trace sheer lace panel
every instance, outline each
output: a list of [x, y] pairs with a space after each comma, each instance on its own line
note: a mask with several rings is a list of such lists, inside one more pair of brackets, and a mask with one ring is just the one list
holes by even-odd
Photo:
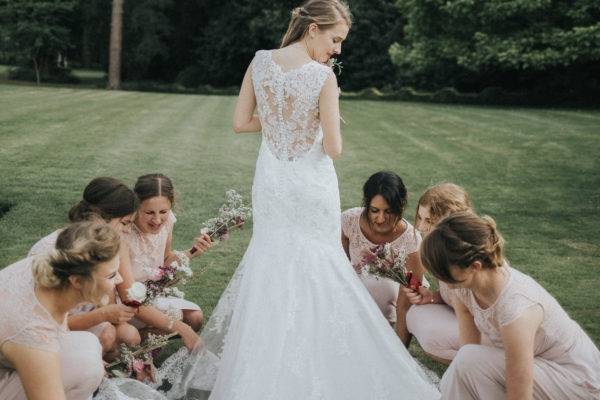
[[252, 64], [252, 74], [259, 116], [263, 130], [263, 135], [273, 155], [280, 160], [292, 161], [298, 158], [310, 150], [317, 139], [320, 131], [319, 109], [318, 102], [321, 89], [327, 77], [333, 71], [328, 67], [313, 61], [285, 72], [272, 58], [272, 51], [261, 50], [257, 52]]
[[32, 258], [27, 258], [3, 269], [0, 273], [0, 312], [2, 319], [0, 326], [0, 345], [6, 341], [10, 341], [20, 345], [52, 352], [58, 352], [59, 348], [58, 338], [61, 333], [66, 332], [65, 328], [54, 321], [48, 312], [38, 301], [34, 292], [34, 284], [31, 269]]

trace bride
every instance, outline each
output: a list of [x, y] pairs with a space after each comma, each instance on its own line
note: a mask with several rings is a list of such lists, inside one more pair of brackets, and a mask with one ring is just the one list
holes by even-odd
[[201, 335], [204, 346], [189, 358], [183, 348], [165, 362], [159, 373], [159, 379], [168, 379], [172, 388], [167, 397], [195, 399], [210, 395], [211, 400], [267, 400], [438, 399], [439, 393], [396, 336], [352, 268], [341, 245], [340, 203], [337, 178], [332, 160], [342, 153], [336, 76], [326, 63], [338, 53], [352, 23], [347, 5], [337, 0], [310, 0], [294, 10], [280, 49], [257, 52], [244, 77], [234, 116], [235, 132], [263, 132], [252, 190], [253, 204], [253, 235], [246, 253]]
[[214, 400], [313, 399], [432, 399], [440, 396], [383, 318], [349, 263], [341, 245], [340, 218], [341, 213], [337, 178], [332, 160], [341, 154], [342, 146], [336, 77], [327, 62], [340, 51], [352, 23], [347, 5], [338, 0], [310, 0], [295, 10], [280, 49], [257, 52], [244, 77], [234, 115], [234, 129], [237, 133], [263, 131], [252, 191], [254, 224], [252, 239], [235, 277], [235, 289], [229, 288], [226, 301], [231, 307], [218, 374], [210, 398]]

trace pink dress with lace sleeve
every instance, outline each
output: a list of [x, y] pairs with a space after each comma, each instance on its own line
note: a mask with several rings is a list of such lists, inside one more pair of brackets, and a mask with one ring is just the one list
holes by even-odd
[[[177, 220], [173, 213], [170, 211], [166, 222], [157, 234], [149, 234], [141, 232], [134, 224], [131, 231], [122, 235], [122, 239], [126, 241], [129, 247], [132, 270], [135, 281], [142, 282], [154, 279], [158, 272], [159, 267], [164, 265], [166, 245], [169, 237]], [[170, 297], [161, 297], [154, 300], [154, 306], [161, 310], [174, 319], [181, 320], [183, 317], [182, 310], [201, 310], [197, 304], [182, 298]], [[136, 327], [140, 328], [146, 326], [140, 321], [134, 318], [133, 323]]]
[[[364, 209], [361, 207], [357, 207], [346, 210], [342, 214], [342, 233], [349, 239], [349, 248], [350, 260], [362, 281], [386, 318], [391, 323], [395, 322], [396, 318], [396, 304], [399, 288], [399, 284], [391, 280], [383, 278], [378, 278], [365, 271], [359, 271], [358, 266], [362, 259], [362, 253], [369, 250], [376, 245], [368, 240], [363, 233], [360, 224], [360, 218]], [[403, 250], [408, 254], [417, 252], [421, 239], [420, 235], [408, 221], [404, 220], [407, 228], [398, 238], [391, 242], [393, 248], [399, 250]]]
[[[364, 209], [361, 207], [356, 207], [347, 210], [342, 213], [342, 232], [349, 240], [350, 259], [353, 266], [358, 265], [362, 258], [362, 252], [377, 245], [368, 240], [363, 233], [360, 227], [360, 218]], [[408, 221], [404, 220], [407, 227], [404, 233], [390, 243], [396, 250], [404, 249], [408, 255], [417, 251], [421, 240], [421, 236], [416, 230]]]
[[[2, 319], [0, 326], [0, 347], [7, 341], [45, 351], [58, 352], [59, 348], [58, 336], [62, 332], [66, 332], [66, 325], [60, 325], [54, 321], [47, 311], [38, 301], [34, 293], [33, 277], [31, 273], [31, 266], [32, 258], [26, 258], [0, 271], [0, 315]], [[0, 355], [0, 363], [6, 365], [6, 361]]]
[[477, 328], [488, 336], [495, 347], [504, 349], [500, 331], [501, 327], [509, 324], [521, 316], [525, 310], [534, 305], [539, 305], [543, 311], [543, 320], [536, 334], [534, 344], [534, 357], [545, 360], [545, 365], [549, 368], [559, 369], [564, 379], [581, 387], [600, 392], [600, 352], [582, 328], [573, 320], [569, 316], [554, 298], [540, 285], [530, 277], [505, 264], [509, 277], [500, 295], [494, 304], [484, 310], [479, 306], [472, 292], [466, 289], [458, 289], [453, 291], [453, 296], [467, 307], [473, 316]]
[[154, 234], [142, 233], [134, 223], [129, 233], [124, 233], [123, 238], [128, 244], [130, 251], [132, 271], [135, 280], [141, 282], [152, 279], [156, 276], [159, 267], [164, 264], [166, 245], [169, 237], [177, 220], [173, 212], [169, 211], [167, 220], [158, 233]]
[[104, 372], [101, 357], [101, 348], [97, 338], [88, 332], [69, 332], [65, 321], [61, 324], [57, 323], [37, 299], [35, 292], [35, 286], [31, 270], [33, 258], [29, 257], [0, 270], [0, 400], [26, 400], [25, 392], [15, 367], [5, 357], [2, 352], [3, 345], [8, 342], [35, 349], [59, 354], [63, 388], [68, 400], [76, 400], [91, 399], [93, 393], [99, 385]]

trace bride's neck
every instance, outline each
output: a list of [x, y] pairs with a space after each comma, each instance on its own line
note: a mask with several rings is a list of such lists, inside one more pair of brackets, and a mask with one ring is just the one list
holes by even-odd
[[285, 48], [287, 49], [294, 52], [296, 55], [305, 59], [308, 61], [312, 60], [303, 38], [299, 40], [295, 42], [294, 42]]

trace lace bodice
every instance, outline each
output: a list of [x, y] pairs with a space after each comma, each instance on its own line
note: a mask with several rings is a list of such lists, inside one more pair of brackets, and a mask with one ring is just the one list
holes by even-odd
[[131, 266], [135, 281], [145, 281], [151, 279], [156, 276], [158, 268], [164, 264], [166, 243], [173, 229], [174, 225], [177, 220], [174, 214], [170, 210], [167, 220], [158, 233], [154, 234], [149, 234], [143, 233], [133, 224], [130, 232], [122, 234], [122, 239], [125, 240], [128, 246], [131, 259]]
[[257, 103], [257, 108], [263, 131], [263, 135], [273, 155], [278, 159], [292, 161], [309, 151], [317, 139], [320, 133], [320, 126], [318, 102], [321, 89], [328, 75], [333, 73], [330, 68], [315, 61], [310, 62], [285, 72], [272, 58], [273, 50], [260, 50], [256, 54], [252, 64], [252, 77]]
[[[360, 218], [364, 209], [363, 207], [356, 207], [347, 210], [342, 213], [342, 232], [349, 240], [349, 247], [350, 257], [352, 265], [356, 267], [362, 260], [363, 252], [377, 245], [367, 239], [363, 233], [360, 224]], [[421, 236], [416, 230], [408, 221], [404, 220], [406, 227], [405, 231], [392, 242], [392, 247], [398, 250], [403, 249], [408, 254], [416, 252], [421, 241]]]
[[509, 324], [521, 316], [525, 310], [534, 305], [540, 305], [543, 311], [543, 320], [536, 334], [534, 344], [534, 354], [538, 357], [569, 365], [577, 370], [578, 377], [577, 381], [585, 380], [585, 384], [600, 389], [600, 377], [597, 372], [600, 368], [600, 353], [593, 343], [577, 323], [572, 320], [556, 300], [540, 285], [530, 277], [505, 264], [504, 267], [509, 275], [507, 281], [496, 302], [486, 309], [482, 309], [478, 304], [472, 292], [467, 289], [458, 289], [452, 290], [452, 295], [455, 301], [459, 301], [465, 305], [473, 316], [477, 328], [483, 333], [487, 335], [496, 347], [504, 348], [500, 331], [501, 327]]
[[[51, 352], [58, 352], [60, 347], [59, 337], [61, 333], [67, 332], [66, 321], [61, 325], [56, 322], [38, 300], [34, 292], [34, 282], [31, 270], [33, 258], [29, 257], [0, 270], [0, 314], [1, 318], [0, 329], [0, 347], [7, 341], [28, 347]], [[12, 368], [11, 364], [0, 354], [0, 367]]]

